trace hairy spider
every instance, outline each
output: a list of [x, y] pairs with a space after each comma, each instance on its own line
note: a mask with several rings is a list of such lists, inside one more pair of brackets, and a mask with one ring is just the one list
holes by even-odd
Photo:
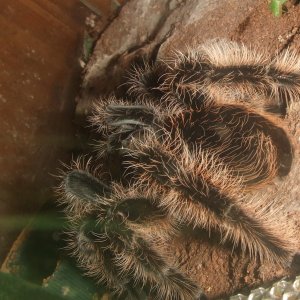
[[78, 161], [66, 176], [64, 180], [64, 188], [68, 201], [67, 214], [70, 219], [70, 229], [68, 233], [68, 247], [77, 258], [80, 265], [87, 271], [87, 275], [93, 276], [100, 282], [104, 282], [122, 298], [135, 299], [142, 299], [141, 291], [156, 299], [200, 299], [202, 292], [200, 288], [187, 277], [179, 272], [176, 267], [168, 264], [166, 258], [158, 252], [159, 248], [154, 249], [152, 245], [154, 241], [153, 231], [159, 230], [165, 241], [169, 236], [176, 233], [175, 221], [167, 217], [167, 212], [158, 208], [145, 196], [144, 191], [137, 188], [133, 189], [127, 189], [116, 183], [107, 186], [90, 174], [87, 170], [83, 170]]
[[290, 121], [299, 110], [300, 80], [300, 58], [293, 53], [287, 51], [274, 59], [234, 43], [221, 41], [209, 43], [183, 54], [178, 52], [175, 58], [150, 65], [146, 63], [141, 67], [135, 67], [128, 77], [128, 95], [121, 100], [113, 96], [96, 102], [90, 121], [106, 136], [98, 146], [99, 157], [104, 160], [118, 154], [122, 159], [123, 172], [121, 182], [114, 181], [107, 183], [100, 179], [102, 171], [93, 175], [89, 167], [76, 163], [64, 173], [60, 189], [61, 199], [70, 220], [69, 245], [80, 264], [87, 272], [122, 295], [128, 293], [134, 298], [132, 285], [157, 299], [198, 299], [202, 294], [202, 290], [165, 257], [159, 253], [159, 245], [166, 242], [180, 231], [182, 223], [202, 228], [210, 232], [219, 232], [221, 243], [228, 242], [248, 253], [253, 259], [266, 260], [281, 264], [289, 263], [299, 247], [294, 228], [286, 216], [285, 204], [272, 195], [261, 193], [263, 187], [276, 180], [284, 181], [293, 167], [294, 156], [293, 143], [295, 133], [291, 133]]

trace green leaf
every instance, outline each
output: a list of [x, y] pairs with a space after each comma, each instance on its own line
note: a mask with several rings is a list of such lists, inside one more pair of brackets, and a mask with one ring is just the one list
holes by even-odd
[[[5, 273], [0, 273], [0, 300], [23, 299], [31, 299], [54, 300], [58, 299], [73, 300], [88, 300], [101, 299], [101, 295], [105, 294], [105, 289], [97, 286], [93, 280], [83, 276], [83, 271], [76, 266], [74, 261], [64, 256], [65, 252], [61, 249], [65, 246], [61, 233], [65, 224], [60, 213], [42, 214], [32, 219], [29, 224], [21, 233], [13, 245], [1, 269]], [[16, 228], [24, 222], [28, 222], [28, 217], [11, 219], [1, 223], [4, 224], [10, 224], [8, 228]]]
[[64, 298], [58, 295], [54, 295], [50, 293], [46, 290], [40, 286], [36, 284], [30, 283], [24, 280], [17, 276], [0, 272], [0, 300], [31, 300], [35, 299], [50, 300], [63, 300]]
[[84, 33], [83, 46], [83, 58], [84, 62], [88, 62], [89, 59], [91, 55], [93, 50], [93, 46], [95, 41], [95, 39], [88, 34], [89, 33], [85, 31]]
[[72, 261], [65, 259], [58, 263], [56, 270], [54, 272], [49, 278], [45, 279], [43, 285], [45, 290], [51, 292], [51, 294], [62, 296], [64, 299], [75, 300], [91, 300], [97, 298], [100, 294], [104, 294], [105, 290], [104, 288], [99, 288], [95, 285], [91, 279], [83, 277], [82, 273], [80, 271], [74, 264]]
[[286, 1], [287, 0], [272, 0], [270, 4], [270, 9], [274, 16], [276, 17], [280, 17], [282, 15], [282, 11], [283, 5]]
[[62, 217], [58, 217], [52, 213], [48, 213], [46, 214], [42, 214], [35, 216], [28, 214], [4, 216], [0, 218], [0, 228], [7, 230], [20, 230], [28, 225], [32, 231], [34, 229], [47, 231], [52, 230], [63, 230], [65, 225], [65, 221]]

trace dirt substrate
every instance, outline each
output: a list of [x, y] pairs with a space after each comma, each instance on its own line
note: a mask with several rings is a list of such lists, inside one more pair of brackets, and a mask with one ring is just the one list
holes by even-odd
[[[137, 56], [146, 54], [154, 60], [167, 57], [174, 49], [184, 51], [187, 46], [196, 45], [211, 39], [224, 38], [230, 40], [244, 43], [249, 46], [258, 48], [267, 52], [272, 56], [282, 51], [288, 47], [300, 52], [300, 5], [288, 1], [285, 12], [282, 17], [276, 18], [271, 14], [266, 0], [256, 0], [192, 1], [137, 1], [131, 0], [126, 3], [119, 14], [101, 34], [84, 74], [82, 91], [78, 99], [77, 113], [82, 116], [89, 112], [90, 102], [117, 89], [125, 72]], [[173, 250], [175, 258], [183, 270], [200, 283], [209, 298], [216, 299], [225, 298], [237, 292], [246, 292], [255, 287], [268, 284], [284, 276], [292, 277], [300, 273], [300, 264], [295, 260], [292, 267], [280, 267], [265, 263], [260, 265], [238, 251], [232, 252], [231, 247], [221, 246], [216, 238], [212, 237], [208, 238], [206, 234], [200, 233], [196, 239], [195, 233], [187, 238], [174, 240], [170, 246]], [[290, 216], [294, 221], [296, 228], [300, 228], [299, 192], [293, 195]], [[296, 169], [294, 176], [299, 177], [299, 173]]]

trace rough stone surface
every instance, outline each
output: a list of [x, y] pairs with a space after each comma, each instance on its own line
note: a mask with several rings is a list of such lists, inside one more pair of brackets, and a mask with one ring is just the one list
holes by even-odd
[[[120, 73], [120, 64], [116, 63], [122, 55], [126, 55], [147, 42], [155, 33], [158, 27], [160, 28], [162, 19], [165, 15], [168, 9], [169, 0], [155, 1], [151, 0], [147, 0], [142, 3], [138, 1], [131, 1], [123, 7], [119, 15], [111, 24], [103, 34], [95, 46], [94, 53], [87, 66], [83, 81], [83, 91], [89, 93], [104, 94], [110, 92], [113, 85], [116, 81], [114, 77]], [[134, 11], [137, 17], [133, 17], [132, 12]]]
[[119, 14], [101, 35], [95, 47], [94, 53], [85, 70], [82, 89], [77, 108], [77, 114], [87, 113], [92, 100], [116, 90], [120, 84], [125, 73], [137, 56], [148, 56], [154, 60], [158, 58], [163, 59], [169, 56], [175, 50], [183, 51], [188, 47], [199, 44], [207, 40], [223, 38], [240, 42], [263, 49], [272, 55], [287, 47], [299, 49], [300, 43], [300, 32], [299, 27], [300, 9], [299, 5], [286, 4], [288, 11], [280, 18], [275, 18], [268, 9], [267, 1], [263, 0], [226, 0], [222, 1], [214, 0], [199, 1], [195, 0], [149, 0], [145, 1], [131, 0], [126, 3]]

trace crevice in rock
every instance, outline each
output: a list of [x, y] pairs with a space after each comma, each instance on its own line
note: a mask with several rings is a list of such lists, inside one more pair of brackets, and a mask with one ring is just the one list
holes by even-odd
[[[163, 27], [170, 15], [183, 4], [184, 6], [185, 2], [186, 1], [181, 2], [175, 7], [172, 9], [170, 9], [170, 5], [173, 0], [169, 0], [165, 5], [165, 12], [162, 14], [161, 18], [152, 32], [149, 36], [147, 40], [146, 40], [142, 43], [133, 47], [130, 49], [128, 49], [127, 53], [129, 54], [152, 43], [155, 39], [158, 34]], [[166, 37], [167, 36], [165, 36], [160, 43], [161, 44], [162, 44]]]
[[155, 46], [152, 51], [152, 53], [150, 57], [150, 60], [153, 62], [157, 61], [157, 57], [160, 49], [163, 44], [172, 36], [175, 29], [175, 25], [173, 24], [172, 24], [169, 31], [167, 33], [160, 42], [158, 42]]
[[[116, 19], [117, 19], [121, 11], [124, 6], [129, 5], [127, 4], [131, 1], [129, 0], [128, 0], [122, 5], [120, 5], [120, 7], [116, 9], [114, 13], [109, 17], [107, 23], [99, 33], [97, 39], [98, 40], [99, 40], [107, 29], [115, 20]], [[101, 17], [101, 13], [99, 16]]]
[[[106, 72], [108, 72], [114, 65], [118, 65], [120, 58], [124, 56], [128, 56], [134, 53], [138, 53], [142, 48], [144, 48], [152, 43], [155, 39], [160, 31], [163, 27], [170, 16], [174, 11], [183, 5], [185, 5], [186, 1], [179, 2], [177, 6], [172, 9], [170, 9], [170, 5], [173, 0], [169, 0], [165, 5], [165, 10], [156, 26], [152, 32], [149, 36], [147, 40], [146, 40], [142, 43], [138, 45], [136, 45], [128, 49], [124, 52], [118, 55], [111, 59], [111, 60], [106, 68]], [[171, 26], [170, 30], [166, 33], [164, 37], [154, 46], [152, 51], [151, 52], [148, 57], [151, 62], [155, 62], [157, 58], [157, 55], [162, 44], [171, 36], [173, 31], [174, 31], [174, 26]]]
[[278, 52], [279, 55], [281, 53], [290, 47], [293, 43], [297, 35], [300, 34], [300, 26], [296, 27], [294, 27], [291, 32], [291, 33], [286, 41], [282, 46], [280, 50]]

